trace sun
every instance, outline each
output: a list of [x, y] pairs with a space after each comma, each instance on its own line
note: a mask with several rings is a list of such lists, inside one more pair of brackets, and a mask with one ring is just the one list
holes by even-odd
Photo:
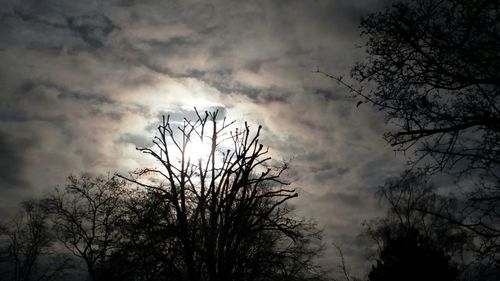
[[210, 141], [207, 138], [203, 143], [199, 138], [195, 138], [190, 140], [186, 147], [185, 156], [192, 161], [196, 161], [204, 159], [208, 157], [210, 153], [211, 149]]

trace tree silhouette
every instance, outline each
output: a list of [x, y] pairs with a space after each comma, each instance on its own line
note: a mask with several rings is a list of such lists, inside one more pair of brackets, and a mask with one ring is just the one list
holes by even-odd
[[452, 256], [460, 260], [470, 240], [466, 232], [460, 228], [444, 219], [420, 212], [420, 209], [431, 210], [438, 212], [447, 212], [452, 216], [454, 204], [453, 200], [441, 196], [435, 193], [435, 189], [428, 181], [428, 176], [424, 173], [417, 173], [413, 171], [406, 171], [401, 177], [387, 181], [385, 185], [381, 187], [378, 195], [389, 204], [389, 209], [385, 218], [374, 220], [368, 224], [368, 233], [377, 244], [379, 258], [369, 274], [369, 281], [382, 280], [458, 280], [459, 274], [458, 267], [450, 262]]
[[[139, 229], [144, 244], [154, 245], [160, 239], [156, 259], [160, 259], [159, 270], [176, 280], [307, 280], [319, 277], [312, 259], [318, 252], [318, 247], [313, 247], [312, 242], [318, 239], [318, 232], [310, 222], [293, 218], [285, 202], [298, 195], [281, 177], [286, 170], [286, 165], [273, 165], [267, 149], [259, 141], [261, 126], [253, 134], [247, 122], [242, 129], [232, 128], [233, 123], [220, 118], [218, 111], [201, 114], [195, 108], [196, 120], [185, 119], [177, 125], [166, 116], [158, 128], [158, 135], [153, 139], [154, 147], [137, 148], [154, 158], [159, 167], [142, 169], [126, 179], [145, 189], [148, 200], [142, 202], [155, 202], [153, 206], [140, 207], [134, 211], [134, 219], [142, 227], [131, 227], [132, 231]], [[208, 149], [197, 156], [189, 152], [197, 142]]]
[[450, 281], [457, 280], [458, 272], [456, 268], [450, 263], [450, 259], [438, 245], [427, 237], [419, 233], [419, 231], [413, 228], [408, 229], [403, 227], [403, 231], [393, 236], [386, 237], [384, 247], [381, 252], [377, 264], [373, 266], [368, 276], [370, 281], [388, 281], [397, 280], [418, 281], [423, 280]]
[[110, 177], [83, 175], [79, 177], [68, 176], [68, 182], [63, 189], [58, 189], [43, 200], [47, 207], [58, 240], [72, 253], [84, 261], [90, 276], [93, 280], [103, 280], [101, 267], [105, 266], [108, 258], [121, 242], [121, 232], [116, 224], [124, 211], [124, 195], [127, 191], [124, 182], [116, 177]]
[[[373, 239], [377, 246], [379, 258], [387, 245], [395, 239], [405, 239], [407, 233], [414, 232], [428, 240], [438, 250], [453, 260], [454, 268], [458, 270], [457, 280], [498, 280], [500, 272], [491, 261], [488, 256], [482, 256], [482, 251], [485, 246], [484, 241], [471, 230], [463, 226], [468, 216], [460, 199], [448, 194], [439, 193], [435, 186], [429, 182], [430, 176], [423, 171], [413, 171], [409, 170], [402, 174], [401, 177], [389, 180], [381, 187], [378, 193], [381, 199], [389, 204], [389, 210], [385, 217], [370, 221], [366, 224], [368, 235]], [[386, 266], [383, 271], [389, 271]], [[408, 239], [413, 239], [411, 234]]]
[[[323, 280], [322, 274], [314, 259], [321, 250], [320, 233], [312, 222], [294, 217], [287, 202], [298, 195], [282, 178], [288, 166], [269, 158], [267, 149], [259, 141], [261, 126], [253, 134], [247, 122], [243, 129], [233, 127], [233, 123], [218, 117], [218, 111], [201, 114], [195, 110], [197, 118], [193, 121], [186, 119], [179, 123], [163, 118], [152, 146], [138, 149], [154, 158], [158, 166], [139, 170], [127, 176], [69, 176], [66, 186], [57, 189], [44, 198], [30, 205], [43, 207], [26, 209], [29, 220], [23, 226], [37, 231], [23, 231], [23, 239], [11, 235], [17, 250], [8, 259], [16, 264], [16, 276], [28, 276], [43, 249], [49, 254], [63, 251], [47, 239], [50, 225], [58, 242], [84, 263], [91, 280], [184, 280], [189, 281], [260, 280]], [[32, 280], [28, 277], [18, 277], [14, 280]], [[193, 146], [207, 147], [206, 152]]]
[[460, 0], [419, 0], [398, 2], [381, 12], [369, 15], [361, 21], [362, 35], [366, 37], [366, 58], [355, 65], [350, 75], [359, 82], [359, 86], [350, 85], [340, 77], [324, 74], [345, 86], [354, 94], [384, 111], [387, 119], [394, 129], [385, 134], [386, 140], [398, 150], [413, 152], [416, 157], [411, 158], [411, 165], [421, 164], [432, 173], [443, 171], [450, 172], [459, 178], [472, 182], [459, 198], [462, 205], [460, 220], [450, 213], [422, 208], [418, 212], [429, 214], [455, 224], [469, 231], [476, 236], [477, 256], [483, 259], [489, 259], [493, 264], [500, 265], [500, 152], [500, 56], [498, 52], [500, 45], [500, 2], [487, 0], [464, 1]]
[[[437, 193], [434, 185], [429, 182], [429, 175], [422, 171], [417, 172], [408, 170], [399, 177], [389, 180], [380, 188], [378, 194], [384, 203], [388, 203], [389, 208], [386, 216], [367, 223], [367, 234], [375, 241], [377, 248], [378, 261], [373, 270], [374, 280], [380, 280], [384, 276], [392, 274], [390, 278], [403, 278], [405, 270], [409, 272], [422, 270], [419, 266], [425, 267], [435, 271], [452, 269], [457, 280], [471, 280], [466, 278], [467, 272], [476, 270], [471, 263], [472, 259], [470, 254], [474, 249], [473, 236], [467, 231], [455, 223], [450, 222], [450, 217], [459, 222], [463, 219], [460, 212], [459, 202], [451, 196]], [[406, 277], [402, 280], [414, 280], [409, 278], [420, 278], [424, 280], [440, 280], [437, 275], [430, 279], [421, 273], [410, 273], [416, 277]], [[432, 262], [438, 268], [432, 268], [420, 261], [414, 263], [411, 258], [424, 259], [425, 254], [429, 256], [425, 262]], [[429, 212], [447, 214], [446, 218], [429, 214]], [[453, 265], [443, 262], [453, 259]], [[388, 261], [380, 261], [384, 259], [391, 259]], [[425, 239], [425, 243], [420, 241]]]
[[119, 246], [109, 257], [105, 266], [101, 268], [101, 274], [104, 280], [156, 280], [169, 278], [175, 280], [181, 279], [181, 274], [174, 265], [179, 263], [181, 252], [177, 231], [178, 225], [166, 198], [156, 191], [138, 189], [130, 193], [125, 202], [125, 211], [116, 223], [120, 228], [121, 239]]
[[34, 200], [30, 200], [22, 202], [22, 209], [15, 217], [11, 223], [7, 224], [0, 228], [0, 280], [27, 281], [34, 280], [45, 281], [54, 280], [62, 276], [63, 271], [69, 268], [69, 259], [62, 254], [58, 254], [51, 249], [55, 241], [48, 224], [48, 214], [46, 206], [42, 202]]
[[[429, 182], [429, 176], [421, 171], [417, 172], [409, 170], [403, 173], [400, 177], [388, 180], [378, 191], [378, 195], [384, 203], [388, 203], [389, 207], [387, 214], [384, 218], [373, 220], [367, 224], [368, 229], [368, 234], [377, 242], [379, 249], [383, 248], [386, 238], [397, 233], [407, 232], [413, 229], [417, 231], [422, 235], [435, 241], [439, 241], [439, 244], [446, 254], [458, 257], [463, 256], [465, 251], [470, 249], [471, 238], [469, 233], [464, 229], [455, 223], [449, 221], [450, 218], [457, 222], [463, 220], [460, 211], [459, 203], [456, 198], [438, 194], [434, 185]], [[429, 213], [440, 214], [446, 214], [446, 216], [436, 216]]]
[[500, 56], [497, 51], [500, 47], [500, 2], [485, 0], [464, 1], [460, 0], [439, 1], [435, 0], [420, 0], [396, 3], [383, 12], [366, 17], [361, 21], [362, 34], [369, 38], [366, 45], [367, 58], [352, 69], [352, 76], [370, 91], [362, 94], [370, 102], [386, 111], [388, 120], [397, 125], [397, 130], [387, 133], [387, 140], [398, 149], [405, 150], [419, 143], [416, 148], [420, 156], [427, 155], [434, 159], [436, 168], [450, 167], [460, 161], [462, 170], [480, 169], [486, 174], [498, 175], [500, 160]]

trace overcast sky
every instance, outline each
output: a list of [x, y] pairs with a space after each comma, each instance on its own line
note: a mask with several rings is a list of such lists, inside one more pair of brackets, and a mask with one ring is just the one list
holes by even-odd
[[[354, 61], [363, 55], [358, 27], [360, 17], [382, 8], [382, 0], [280, 1], [109, 1], [75, 1], [3, 0], [0, 12], [0, 214], [10, 213], [23, 198], [39, 195], [59, 184], [71, 173], [116, 171], [123, 172], [146, 165], [147, 161], [134, 147], [149, 144], [162, 114], [171, 114], [178, 118], [191, 113], [194, 105], [200, 108], [219, 108], [231, 119], [264, 125], [263, 141], [270, 146], [273, 154], [291, 160], [291, 174], [301, 194], [294, 202], [298, 214], [314, 218], [324, 230], [325, 243], [335, 242], [343, 248], [348, 262], [355, 272], [363, 272], [359, 235], [362, 222], [383, 213], [373, 193], [386, 178], [396, 176], [403, 167], [403, 157], [394, 153], [381, 137], [386, 128], [382, 115], [368, 105], [356, 106], [357, 100], [348, 97], [347, 91], [325, 77], [311, 72], [317, 68], [336, 75], [347, 75]], [[328, 251], [324, 262], [334, 268], [339, 258]]]

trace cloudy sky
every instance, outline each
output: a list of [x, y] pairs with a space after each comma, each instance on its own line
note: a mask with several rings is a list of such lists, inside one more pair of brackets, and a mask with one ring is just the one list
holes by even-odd
[[[355, 272], [363, 270], [359, 234], [362, 222], [382, 213], [373, 191], [388, 177], [397, 175], [403, 166], [403, 156], [395, 154], [381, 137], [386, 128], [380, 113], [364, 104], [357, 108], [355, 99], [331, 80], [312, 72], [316, 67], [333, 74], [347, 74], [354, 61], [363, 55], [358, 27], [360, 17], [382, 8], [382, 0], [285, 1], [137, 1], [131, 0], [101, 1], [27, 0], [19, 1], [3, 0], [0, 6], [0, 172], [0, 214], [9, 214], [23, 198], [40, 195], [63, 182], [68, 173], [115, 171], [125, 172], [148, 162], [134, 147], [149, 144], [162, 113], [179, 117], [190, 114], [194, 108], [220, 108], [231, 119], [264, 125], [264, 142], [270, 145], [273, 154], [292, 160], [291, 167], [295, 186], [299, 187], [301, 195], [295, 202], [298, 214], [314, 218], [324, 230], [325, 243], [335, 242], [343, 248], [347, 259]], [[327, 253], [325, 263], [333, 268], [339, 257]]]

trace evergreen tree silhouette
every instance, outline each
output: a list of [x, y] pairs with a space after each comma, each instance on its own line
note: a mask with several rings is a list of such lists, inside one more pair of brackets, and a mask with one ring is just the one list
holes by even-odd
[[419, 233], [417, 229], [411, 228], [405, 230], [393, 237], [387, 237], [385, 243], [384, 247], [380, 253], [379, 258], [369, 274], [369, 281], [420, 281], [424, 280], [429, 281], [450, 281], [457, 280], [458, 271], [456, 267], [451, 263], [450, 259], [438, 245], [429, 238]]

